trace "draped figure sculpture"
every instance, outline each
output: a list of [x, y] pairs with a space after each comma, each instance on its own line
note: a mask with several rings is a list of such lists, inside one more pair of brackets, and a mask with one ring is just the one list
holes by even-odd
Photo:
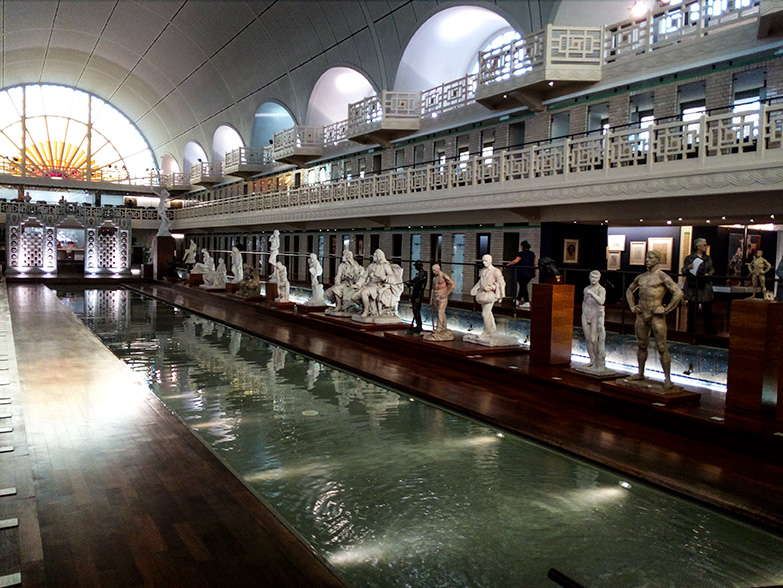
[[278, 261], [276, 264], [276, 269], [275, 274], [278, 291], [278, 297], [274, 300], [277, 302], [282, 302], [286, 303], [289, 302], [290, 294], [290, 283], [287, 276], [287, 268], [282, 262]]
[[514, 337], [499, 333], [493, 313], [494, 304], [501, 301], [505, 294], [506, 283], [501, 270], [493, 265], [492, 255], [487, 254], [482, 257], [483, 269], [481, 269], [479, 279], [470, 292], [481, 306], [484, 329], [480, 335], [468, 334], [463, 337], [464, 341], [487, 346], [513, 346], [519, 344], [518, 340]]
[[170, 194], [165, 188], [159, 187], [154, 187], [153, 192], [158, 196], [159, 200], [157, 208], [157, 214], [161, 221], [157, 234], [157, 236], [164, 236], [169, 237], [171, 236], [170, 227], [171, 222], [166, 211], [166, 200]]
[[243, 281], [244, 274], [244, 266], [241, 252], [239, 250], [236, 246], [233, 245], [231, 255], [231, 272], [233, 276], [231, 282], [237, 284]]
[[269, 239], [269, 256], [268, 263], [270, 267], [270, 282], [275, 282], [275, 277], [280, 245], [280, 237], [279, 230], [275, 229]]
[[323, 268], [315, 253], [310, 253], [308, 259], [308, 272], [310, 276], [312, 293], [311, 298], [304, 304], [310, 306], [325, 306], [324, 288], [320, 281], [320, 279], [323, 273]]
[[344, 248], [342, 255], [342, 260], [337, 269], [333, 284], [324, 294], [324, 299], [333, 302], [335, 306], [326, 310], [326, 314], [337, 316], [349, 316], [358, 312], [359, 308], [353, 297], [357, 290], [357, 284], [363, 278], [365, 271], [363, 267], [354, 260], [353, 252]]
[[188, 248], [184, 251], [183, 256], [184, 263], [185, 263], [188, 270], [191, 270], [193, 266], [196, 262], [197, 254], [197, 245], [191, 238]]
[[599, 271], [594, 270], [589, 273], [590, 284], [583, 290], [583, 297], [581, 323], [585, 341], [585, 346], [590, 360], [588, 364], [575, 367], [577, 371], [598, 376], [610, 375], [616, 373], [612, 370], [605, 367], [605, 340], [606, 336], [605, 325], [605, 310], [606, 290], [599, 282], [601, 275]]
[[203, 277], [203, 283], [200, 287], [208, 289], [225, 289], [227, 281], [227, 268], [224, 259], [219, 259], [217, 267], [213, 270], [204, 272]]
[[191, 268], [191, 273], [198, 274], [206, 274], [210, 272], [214, 272], [216, 268], [215, 263], [213, 259], [210, 255], [207, 249], [202, 249], [202, 262], [196, 263], [192, 269]]
[[362, 313], [360, 317], [354, 316], [354, 320], [377, 323], [386, 322], [398, 322], [397, 310], [400, 298], [404, 288], [404, 283], [402, 278], [403, 270], [401, 266], [389, 262], [381, 249], [377, 249], [373, 255], [373, 261], [368, 267], [365, 275], [357, 283], [358, 291], [354, 293], [352, 299], [357, 302], [361, 301], [362, 307]]

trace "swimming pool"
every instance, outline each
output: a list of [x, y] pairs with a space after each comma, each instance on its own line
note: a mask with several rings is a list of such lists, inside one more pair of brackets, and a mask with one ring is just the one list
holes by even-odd
[[242, 480], [352, 586], [478, 587], [553, 586], [545, 574], [553, 566], [588, 587], [670, 586], [757, 586], [783, 583], [783, 538], [777, 535], [583, 461], [441, 409], [217, 323], [127, 291], [92, 290], [66, 301], [107, 346], [146, 379], [152, 392]]

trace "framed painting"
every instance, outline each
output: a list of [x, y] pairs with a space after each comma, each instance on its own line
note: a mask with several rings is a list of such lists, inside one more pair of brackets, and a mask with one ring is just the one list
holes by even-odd
[[632, 241], [629, 245], [629, 265], [645, 265], [645, 260], [647, 243], [643, 241]]
[[608, 235], [608, 247], [609, 251], [625, 251], [626, 235], [622, 234], [623, 235]]
[[620, 269], [621, 265], [621, 252], [617, 251], [610, 251], [607, 258], [607, 271], [615, 271]]
[[563, 262], [565, 264], [577, 264], [579, 259], [579, 239], [564, 239]]
[[661, 258], [659, 269], [666, 271], [671, 271], [672, 267], [673, 238], [669, 237], [650, 237], [647, 242], [648, 250], [651, 251], [656, 251], [660, 254]]

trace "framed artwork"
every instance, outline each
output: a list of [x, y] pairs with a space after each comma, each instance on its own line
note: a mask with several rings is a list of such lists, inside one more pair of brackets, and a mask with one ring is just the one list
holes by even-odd
[[632, 241], [629, 245], [630, 250], [629, 257], [629, 265], [645, 265], [645, 260], [647, 243], [643, 241]]
[[625, 251], [626, 235], [608, 235], [608, 247], [609, 251]]
[[649, 251], [657, 251], [661, 256], [661, 262], [658, 268], [665, 271], [670, 271], [672, 267], [673, 238], [669, 237], [649, 237], [647, 243]]
[[564, 239], [563, 262], [565, 264], [577, 264], [579, 257], [579, 239]]
[[610, 251], [608, 255], [607, 262], [607, 271], [615, 271], [620, 269], [621, 265], [621, 252], [617, 251]]

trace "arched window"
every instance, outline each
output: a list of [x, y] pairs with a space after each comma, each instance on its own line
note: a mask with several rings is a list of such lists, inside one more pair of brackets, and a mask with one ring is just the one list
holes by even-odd
[[69, 87], [52, 85], [24, 85], [0, 91], [0, 165], [4, 173], [36, 177], [68, 178], [86, 181], [110, 181], [143, 184], [149, 184], [151, 176], [157, 174], [154, 156], [147, 142], [131, 121], [112, 106], [98, 97]]
[[[521, 34], [511, 28], [497, 35], [493, 38], [480, 50], [479, 54], [495, 49], [496, 49], [508, 44], [521, 39]], [[469, 74], [477, 74], [479, 71], [479, 65], [478, 54]]]

